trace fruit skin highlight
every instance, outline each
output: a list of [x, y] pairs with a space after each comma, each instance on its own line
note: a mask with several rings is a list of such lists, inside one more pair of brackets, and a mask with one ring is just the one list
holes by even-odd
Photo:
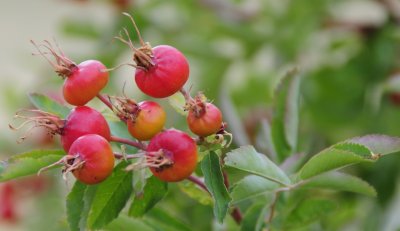
[[155, 98], [164, 98], [172, 95], [181, 89], [188, 79], [189, 75], [189, 65], [187, 60], [181, 52], [172, 46], [164, 45], [160, 45], [150, 49], [152, 53], [151, 58], [152, 64], [140, 61], [140, 58], [137, 58], [137, 65], [141, 67], [136, 69], [135, 76], [135, 81], [139, 89], [144, 93]]
[[128, 120], [127, 123], [129, 133], [135, 138], [141, 141], [149, 140], [162, 130], [164, 126], [166, 119], [166, 114], [162, 107], [158, 103], [151, 101], [144, 101], [137, 104], [137, 114], [132, 120]]
[[68, 152], [71, 146], [75, 140], [84, 135], [91, 134], [97, 134], [103, 137], [108, 141], [111, 139], [110, 129], [107, 122], [101, 113], [89, 107], [85, 106], [79, 106], [74, 108], [67, 117], [64, 125], [61, 131], [61, 143], [65, 151]]
[[156, 152], [161, 150], [163, 154], [163, 158], [167, 159], [171, 163], [158, 167], [150, 167], [151, 172], [158, 178], [163, 181], [170, 182], [177, 182], [183, 180], [192, 174], [196, 167], [197, 163], [197, 146], [194, 140], [190, 136], [183, 132], [175, 129], [170, 129], [156, 135], [150, 142], [147, 149], [147, 152]]
[[73, 175], [80, 181], [86, 184], [96, 184], [101, 182], [107, 178], [112, 173], [114, 166], [114, 155], [111, 146], [106, 139], [101, 136], [94, 134], [89, 134], [79, 138], [72, 144], [70, 149], [67, 155], [74, 157], [74, 164], [78, 164], [83, 163], [80, 167], [72, 171]]
[[220, 130], [223, 122], [222, 118], [222, 114], [220, 110], [216, 106], [211, 103], [204, 103], [203, 108], [201, 106], [199, 110], [197, 110], [194, 108], [189, 111], [187, 118], [187, 123], [190, 130], [195, 134], [201, 137], [205, 137], [216, 133]]
[[63, 95], [65, 100], [70, 104], [76, 106], [80, 106], [84, 105], [93, 99], [108, 83], [109, 75], [106, 71], [106, 67], [100, 62], [96, 60], [87, 60], [75, 66], [71, 67], [70, 74], [66, 76], [63, 87]]

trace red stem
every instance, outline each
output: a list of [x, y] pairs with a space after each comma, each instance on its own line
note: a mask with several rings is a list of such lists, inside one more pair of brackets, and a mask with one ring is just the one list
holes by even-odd
[[118, 153], [114, 152], [114, 157], [117, 159], [125, 159], [123, 158], [130, 159], [139, 158], [144, 156], [145, 154], [144, 152], [140, 152], [135, 154], [127, 154], [125, 155], [121, 153]]
[[200, 187], [206, 191], [211, 195], [211, 194], [205, 185], [200, 179], [196, 177], [191, 175], [192, 176], [190, 176], [186, 179], [192, 182]]
[[237, 224], [240, 224], [243, 218], [242, 214], [241, 213], [241, 212], [238, 207], [234, 207], [234, 208], [231, 213], [230, 213], [233, 219], [235, 220]]
[[125, 144], [135, 147], [139, 149], [146, 150], [146, 145], [140, 142], [135, 141], [119, 137], [115, 136], [111, 136], [111, 137], [110, 141], [112, 142], [116, 142]]
[[[242, 216], [240, 209], [238, 207], [234, 207], [234, 208], [231, 213], [232, 218], [236, 221], [237, 224], [240, 224], [242, 220], [243, 217]], [[224, 183], [227, 189], [229, 189], [229, 180], [227, 175], [225, 171], [223, 171]]]
[[103, 102], [106, 106], [112, 110], [113, 110], [113, 106], [109, 100], [104, 97], [104, 96], [99, 93], [98, 95], [97, 93], [97, 98]]
[[181, 94], [184, 96], [186, 103], [190, 102], [192, 99], [192, 98], [188, 92], [182, 87], [180, 90]]

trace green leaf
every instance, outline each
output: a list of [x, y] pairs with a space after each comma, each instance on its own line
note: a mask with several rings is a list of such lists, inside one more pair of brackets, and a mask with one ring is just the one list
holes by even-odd
[[128, 131], [127, 128], [126, 124], [123, 122], [118, 120], [118, 121], [109, 120], [108, 122], [111, 132], [112, 135], [117, 136], [122, 138], [131, 139], [132, 139], [132, 137]]
[[366, 146], [360, 144], [348, 142], [342, 142], [332, 146], [332, 148], [339, 149], [337, 150], [342, 150], [354, 153], [357, 155], [362, 156], [366, 158], [371, 158], [372, 153], [371, 152]]
[[[135, 170], [133, 175], [132, 182], [133, 187], [133, 191], [135, 195], [139, 195], [143, 194], [144, 188], [146, 184], [148, 177], [149, 179], [152, 175], [151, 170], [150, 172], [149, 168], [140, 168], [142, 169]], [[147, 157], [140, 157], [142, 158], [137, 158], [136, 162], [141, 161], [145, 161], [145, 158]]]
[[225, 217], [228, 210], [229, 205], [231, 198], [228, 192], [224, 183], [224, 179], [221, 168], [220, 161], [218, 155], [214, 152], [210, 152], [210, 154], [206, 155], [203, 159], [201, 163], [201, 168], [204, 175], [205, 183], [207, 188], [213, 197], [214, 201], [214, 215], [221, 224]]
[[324, 199], [306, 199], [299, 203], [299, 204], [288, 216], [285, 221], [285, 227], [296, 227], [296, 228], [307, 225], [322, 218], [322, 217], [326, 216], [331, 212], [336, 209], [336, 205], [333, 201]]
[[7, 160], [0, 162], [0, 182], [12, 179], [37, 173], [40, 169], [56, 162], [62, 158], [66, 153], [62, 150], [34, 150], [32, 151], [15, 155], [11, 157]]
[[195, 185], [195, 184], [191, 182], [186, 180], [187, 181], [182, 181], [178, 183], [178, 185], [181, 191], [183, 192], [191, 198], [195, 200], [204, 205], [212, 205], [213, 201], [209, 194], [204, 190]]
[[145, 231], [156, 231], [152, 227], [148, 225], [143, 221], [142, 220], [133, 218], [123, 214], [122, 214], [105, 227], [105, 230], [110, 231], [133, 230], [132, 231], [136, 230]]
[[168, 97], [168, 101], [171, 106], [175, 109], [175, 111], [184, 116], [187, 116], [188, 113], [184, 110], [184, 107], [186, 103], [185, 100], [184, 96], [179, 92], [176, 93], [172, 95], [173, 96]]
[[193, 230], [187, 226], [189, 225], [187, 225], [175, 217], [171, 215], [171, 213], [167, 210], [165, 210], [157, 207], [153, 209], [147, 214], [145, 218], [151, 226], [159, 230], [166, 231], [188, 231]]
[[88, 226], [93, 229], [97, 229], [101, 228], [106, 225], [110, 222], [117, 217], [120, 212], [124, 207], [130, 196], [132, 192], [132, 172], [128, 171], [125, 171], [125, 167], [130, 163], [123, 161], [116, 166], [111, 176], [110, 176], [103, 182], [99, 185], [95, 196], [93, 200], [91, 209], [89, 214], [88, 221]]
[[359, 155], [353, 152], [333, 148], [329, 148], [322, 151], [314, 156], [307, 162], [305, 164], [300, 170], [299, 175], [301, 179], [307, 179], [314, 176], [333, 170], [342, 168], [346, 166], [363, 162], [369, 162], [373, 160], [363, 155]]
[[263, 119], [260, 123], [260, 130], [257, 135], [256, 138], [256, 144], [255, 146], [259, 149], [266, 150], [267, 154], [272, 157], [277, 157], [277, 153], [272, 139], [271, 129], [271, 125], [267, 119]]
[[376, 191], [371, 185], [357, 177], [350, 175], [342, 173], [336, 172], [332, 172], [334, 173], [329, 173], [318, 176], [313, 178], [301, 187], [308, 188], [320, 188], [351, 192], [358, 193], [373, 197], [377, 195]]
[[274, 145], [280, 161], [284, 160], [287, 157], [294, 151], [297, 145], [298, 121], [298, 106], [300, 91], [300, 77], [296, 68], [287, 73], [285, 77], [281, 81], [275, 92], [274, 109], [271, 132]]
[[233, 186], [231, 190], [232, 204], [235, 204], [247, 200], [255, 198], [259, 199], [260, 196], [264, 196], [267, 200], [271, 197], [273, 190], [277, 189], [280, 185], [276, 183], [261, 177], [255, 175], [251, 175], [244, 178]]
[[78, 231], [80, 230], [79, 223], [80, 225], [81, 216], [84, 206], [84, 199], [85, 191], [87, 187], [88, 186], [78, 181], [76, 181], [71, 191], [68, 195], [66, 200], [67, 220], [71, 231]]
[[400, 138], [398, 137], [393, 137], [385, 135], [374, 134], [372, 135], [368, 135], [360, 137], [356, 137], [348, 140], [348, 142], [358, 143], [367, 147], [374, 153], [372, 154], [377, 154], [384, 155], [393, 153], [398, 152], [400, 151]]
[[87, 230], [87, 222], [90, 210], [91, 210], [93, 200], [96, 194], [96, 193], [98, 186], [99, 185], [91, 185], [93, 186], [88, 186], [86, 187], [83, 199], [83, 209], [81, 213], [80, 221], [79, 222], [79, 226], [80, 230]]
[[154, 176], [147, 179], [147, 181], [142, 194], [135, 195], [131, 206], [129, 210], [129, 215], [135, 217], [141, 217], [152, 208], [165, 196], [168, 191], [168, 184], [160, 180]]
[[64, 106], [45, 95], [37, 93], [29, 93], [29, 98], [32, 104], [38, 109], [55, 114], [61, 117], [62, 118], [66, 118], [67, 116], [70, 112], [70, 108]]
[[269, 180], [286, 186], [292, 182], [290, 180], [282, 170], [264, 155], [261, 154], [256, 151], [253, 146], [243, 146], [239, 148], [234, 150], [233, 150], [227, 154], [224, 160], [225, 165], [229, 167], [235, 168], [250, 174], [257, 175], [265, 178]]
[[247, 209], [246, 213], [244, 215], [241, 226], [241, 231], [260, 231], [263, 227], [265, 224], [265, 218], [269, 208], [268, 204], [264, 203], [256, 203], [251, 206], [251, 207]]

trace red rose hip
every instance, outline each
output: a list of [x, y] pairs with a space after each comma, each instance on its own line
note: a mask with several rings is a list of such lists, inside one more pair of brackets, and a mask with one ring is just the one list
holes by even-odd
[[194, 140], [187, 134], [181, 131], [173, 129], [169, 129], [156, 135], [150, 142], [146, 151], [146, 159], [152, 173], [158, 178], [167, 182], [175, 182], [183, 180], [192, 174], [196, 167], [197, 163], [197, 146]]
[[26, 120], [20, 126], [16, 127], [9, 125], [10, 129], [17, 130], [25, 126], [32, 125], [28, 130], [24, 136], [20, 137], [19, 142], [25, 140], [31, 134], [30, 130], [36, 127], [44, 127], [47, 131], [48, 135], [53, 136], [57, 134], [61, 135], [61, 142], [63, 149], [67, 152], [74, 141], [81, 136], [88, 134], [97, 134], [103, 137], [107, 140], [111, 139], [110, 129], [107, 122], [101, 113], [87, 106], [79, 106], [70, 111], [66, 119], [62, 119], [58, 116], [54, 114], [38, 110], [22, 110], [16, 113], [15, 118]]
[[90, 134], [81, 137], [76, 140], [72, 145], [68, 153], [70, 166], [67, 166], [66, 172], [71, 171], [76, 178], [80, 181], [86, 184], [95, 184], [99, 183], [107, 178], [112, 173], [114, 166], [114, 155], [111, 146], [106, 139], [98, 135], [94, 134]]
[[[51, 43], [45, 40], [44, 43], [39, 46], [31, 40], [32, 43], [43, 57], [51, 64], [57, 74], [65, 80], [63, 87], [63, 95], [65, 100], [70, 104], [76, 106], [80, 106], [84, 105], [94, 98], [107, 84], [108, 82], [109, 75], [105, 66], [100, 61], [94, 60], [88, 60], [78, 64], [69, 59], [59, 47], [57, 43], [56, 44], [58, 51], [51, 45]], [[50, 54], [55, 58], [55, 62], [51, 61], [46, 55]], [[44, 47], [47, 51], [43, 52], [39, 47]]]
[[89, 107], [85, 106], [79, 106], [74, 108], [67, 117], [61, 133], [61, 142], [65, 151], [68, 151], [73, 142], [78, 138], [84, 135], [89, 134], [97, 134], [103, 137], [107, 140], [110, 140], [111, 135], [110, 133], [110, 129], [107, 122], [101, 113]]
[[137, 110], [136, 114], [133, 119], [128, 119], [127, 124], [129, 133], [137, 139], [142, 141], [149, 140], [162, 130], [164, 126], [166, 119], [166, 114], [162, 107], [158, 103], [151, 101], [144, 101], [137, 104]]
[[63, 87], [63, 91], [64, 99], [69, 103], [76, 106], [80, 106], [84, 105], [94, 98], [108, 83], [108, 78], [109, 74], [105, 71], [106, 67], [100, 62], [96, 60], [87, 60], [71, 68], [71, 73], [66, 78]]
[[187, 59], [180, 51], [173, 47], [168, 45], [160, 45], [152, 48], [148, 42], [144, 42], [134, 20], [128, 13], [122, 13], [131, 19], [139, 39], [141, 46], [140, 48], [135, 48], [129, 36], [129, 33], [125, 29], [125, 34], [128, 39], [125, 39], [121, 36], [116, 38], [129, 46], [134, 53], [133, 58], [136, 68], [135, 77], [135, 81], [139, 89], [144, 93], [155, 98], [164, 98], [172, 95], [180, 90], [184, 85], [188, 79], [189, 75], [189, 65]]
[[190, 130], [195, 134], [199, 136], [204, 137], [217, 133], [221, 128], [222, 122], [223, 124], [222, 118], [222, 114], [220, 110], [216, 106], [211, 103], [204, 103], [204, 105], [198, 110], [193, 109], [189, 111], [187, 118], [187, 122]]
[[153, 64], [141, 69], [136, 69], [135, 77], [135, 81], [140, 90], [151, 97], [160, 98], [171, 96], [182, 88], [188, 79], [189, 73], [189, 65], [183, 54], [175, 48], [167, 45], [160, 45], [152, 48], [152, 55], [151, 59]]

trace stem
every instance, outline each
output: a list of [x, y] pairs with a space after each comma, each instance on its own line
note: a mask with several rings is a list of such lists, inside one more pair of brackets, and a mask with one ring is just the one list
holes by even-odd
[[198, 178], [192, 175], [190, 176], [186, 179], [192, 182], [197, 185], [203, 189], [211, 195], [211, 194], [203, 182]]
[[97, 93], [97, 98], [102, 101], [105, 105], [113, 111], [113, 106], [110, 101], [105, 98], [104, 96], [99, 93], [98, 95]]
[[114, 152], [114, 157], [117, 159], [131, 159], [143, 157], [145, 154], [144, 152], [140, 152], [135, 154], [125, 154], [125, 155], [121, 153], [118, 153]]
[[[241, 212], [239, 208], [235, 206], [230, 214], [231, 214], [232, 218], [236, 221], [237, 224], [241, 224], [242, 218], [243, 218]], [[224, 171], [223, 170], [224, 183], [226, 188], [229, 189], [229, 180], [226, 172]]]
[[[279, 197], [281, 191], [277, 191], [276, 193], [275, 191], [274, 199], [270, 207], [270, 211], [267, 221], [268, 225], [269, 224], [271, 223], [274, 216], [276, 203]], [[269, 230], [269, 229], [270, 228], [266, 229]]]
[[137, 148], [142, 150], [146, 150], [147, 146], [144, 144], [140, 142], [135, 141], [123, 138], [115, 136], [111, 136], [111, 137], [110, 141], [112, 142], [116, 142], [126, 144]]
[[180, 90], [181, 94], [184, 96], [186, 103], [190, 102], [192, 99], [192, 98], [188, 92], [182, 87]]
[[[275, 192], [273, 201], [270, 206], [270, 212], [267, 220], [267, 224], [269, 224], [271, 223], [274, 216], [276, 204], [280, 194], [283, 192], [287, 192], [292, 190], [298, 187], [307, 182], [306, 180], [303, 180], [293, 185], [290, 185], [286, 187], [277, 189]], [[269, 231], [270, 229], [268, 228], [265, 230]]]
[[234, 207], [233, 211], [231, 213], [232, 218], [236, 221], [237, 224], [240, 224], [243, 218], [242, 214], [238, 207]]

